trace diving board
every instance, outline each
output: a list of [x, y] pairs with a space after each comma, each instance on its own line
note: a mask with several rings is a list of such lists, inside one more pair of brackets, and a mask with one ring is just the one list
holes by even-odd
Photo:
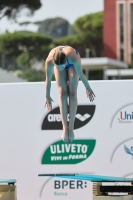
[[76, 180], [81, 180], [95, 182], [131, 182], [133, 185], [133, 178], [116, 177], [112, 176], [104, 176], [98, 175], [82, 174], [38, 174], [38, 176], [47, 176], [55, 178], [64, 178]]
[[16, 179], [0, 179], [0, 184], [6, 183], [9, 184], [15, 184], [16, 183]]
[[[93, 194], [93, 200], [99, 200], [101, 199], [99, 198], [97, 199], [98, 195], [100, 197], [102, 196], [103, 197], [107, 196], [110, 192], [113, 193], [119, 193], [117, 194], [123, 193], [127, 195], [127, 196], [131, 196], [131, 200], [133, 200], [133, 196], [130, 195], [133, 195], [133, 178], [117, 177], [111, 176], [107, 176], [84, 174], [38, 174], [38, 176], [43, 177], [45, 177], [60, 178], [70, 179], [70, 181], [74, 180], [87, 181], [93, 182], [93, 188], [92, 186]], [[121, 185], [114, 184], [116, 185], [102, 185], [103, 182], [109, 183], [110, 182], [115, 183], [121, 182], [123, 183], [122, 187]], [[130, 200], [123, 197], [116, 198], [116, 199], [113, 196], [114, 200], [128, 200]], [[124, 181], [125, 183], [129, 182], [131, 184], [129, 185], [124, 185]], [[106, 199], [105, 197], [105, 200], [109, 200], [108, 198]], [[102, 198], [101, 200], [103, 200]]]

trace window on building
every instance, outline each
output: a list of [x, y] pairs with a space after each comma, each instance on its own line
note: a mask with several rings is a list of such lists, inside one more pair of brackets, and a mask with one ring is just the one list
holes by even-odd
[[124, 61], [124, 50], [122, 49], [120, 49], [120, 60], [123, 61]]
[[131, 21], [130, 19], [131, 23], [131, 47], [133, 47], [133, 4], [131, 4], [131, 13], [130, 11], [131, 15]]
[[123, 4], [119, 4], [119, 14], [120, 28], [120, 43], [123, 44], [124, 42], [124, 5]]

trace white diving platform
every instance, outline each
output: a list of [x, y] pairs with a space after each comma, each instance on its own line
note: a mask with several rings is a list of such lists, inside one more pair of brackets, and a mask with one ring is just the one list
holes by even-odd
[[105, 176], [97, 175], [81, 174], [40, 174], [37, 176], [49, 176], [55, 178], [55, 177], [58, 178], [56, 177], [61, 178], [65, 178], [77, 180], [84, 180], [94, 182], [129, 182], [133, 183], [133, 178], [125, 178], [121, 177]]
[[[58, 178], [70, 179], [70, 181], [75, 180], [85, 181], [89, 181], [93, 183], [92, 189], [93, 193], [93, 200], [110, 200], [110, 197], [114, 199], [111, 200], [133, 200], [133, 178], [116, 177], [112, 176], [91, 175], [89, 175], [91, 174], [38, 174], [39, 177], [46, 177], [46, 176], [54, 178]], [[123, 185], [118, 185], [119, 182], [123, 183]], [[116, 183], [112, 185], [111, 185], [108, 183]], [[124, 185], [124, 183], [129, 183], [128, 185]], [[106, 183], [108, 184], [103, 184], [101, 183]]]

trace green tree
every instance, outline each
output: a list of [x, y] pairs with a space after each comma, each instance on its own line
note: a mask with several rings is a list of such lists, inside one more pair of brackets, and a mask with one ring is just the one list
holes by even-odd
[[56, 45], [69, 45], [73, 47], [79, 51], [82, 58], [86, 56], [86, 48], [90, 48], [90, 52], [89, 56], [92, 57], [98, 57], [102, 56], [102, 36], [103, 16], [103, 12], [97, 12], [99, 13], [89, 14], [84, 16], [77, 19], [74, 24], [73, 27], [74, 32], [76, 28], [76, 30], [75, 34], [60, 38], [55, 41]]
[[67, 46], [67, 45], [71, 46], [76, 49], [80, 52], [80, 56], [83, 57], [85, 57], [85, 50], [87, 47], [86, 43], [84, 43], [83, 38], [82, 39], [81, 35], [71, 35], [69, 36], [63, 37], [55, 41], [56, 46], [63, 45], [63, 46]]
[[23, 75], [24, 76], [22, 77], [30, 82], [44, 81], [45, 79], [45, 71], [43, 70], [38, 71], [29, 69], [26, 69], [26, 70]]
[[77, 32], [74, 27], [73, 25], [70, 25], [68, 29], [68, 34], [66, 35], [76, 35], [77, 33]]
[[21, 63], [25, 65], [30, 65], [30, 61], [33, 59], [42, 60], [46, 58], [48, 54], [50, 49], [53, 48], [52, 41], [53, 40], [49, 37], [44, 35], [33, 33], [27, 33], [17, 32], [15, 33], [7, 33], [3, 35], [0, 36], [0, 50], [1, 52], [14, 58]]
[[68, 21], [62, 18], [58, 17], [54, 18], [47, 19], [43, 21], [35, 22], [34, 24], [38, 25], [39, 26], [38, 31], [38, 33], [42, 33], [48, 35], [54, 39], [56, 39], [67, 35], [68, 33], [68, 32], [70, 25]]
[[80, 37], [82, 38], [82, 42], [86, 44], [88, 48], [90, 48], [93, 57], [102, 56], [102, 48], [103, 26], [103, 12], [96, 12], [98, 13], [89, 14], [79, 18], [75, 21], [74, 26], [77, 31], [81, 36]]
[[15, 19], [22, 9], [27, 8], [28, 8], [30, 14], [32, 14], [41, 7], [41, 3], [40, 0], [0, 0], [0, 19], [5, 16], [9, 17], [7, 18], [11, 18]]

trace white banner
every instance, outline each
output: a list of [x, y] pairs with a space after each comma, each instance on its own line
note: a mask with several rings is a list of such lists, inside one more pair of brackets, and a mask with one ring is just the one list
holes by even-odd
[[53, 108], [50, 112], [44, 108], [45, 94], [45, 90], [44, 83], [30, 83], [8, 84], [0, 84], [0, 149], [0, 179], [17, 179], [17, 195], [19, 200], [38, 200], [51, 199], [49, 200], [61, 199], [70, 200], [74, 198], [78, 200], [84, 199], [85, 200], [92, 199], [91, 182], [69, 180], [46, 177], [38, 177], [38, 174], [49, 173], [80, 173], [93, 174], [128, 177], [133, 177], [133, 91], [133, 81], [129, 80], [127, 81], [90, 81], [90, 84], [96, 95], [96, 99], [93, 103], [87, 99], [85, 89], [82, 83], [79, 83], [78, 92], [78, 107], [74, 127], [75, 139], [71, 144], [67, 145], [61, 140], [62, 129], [58, 101], [58, 90], [55, 82], [52, 82], [51, 95], [54, 101]]

